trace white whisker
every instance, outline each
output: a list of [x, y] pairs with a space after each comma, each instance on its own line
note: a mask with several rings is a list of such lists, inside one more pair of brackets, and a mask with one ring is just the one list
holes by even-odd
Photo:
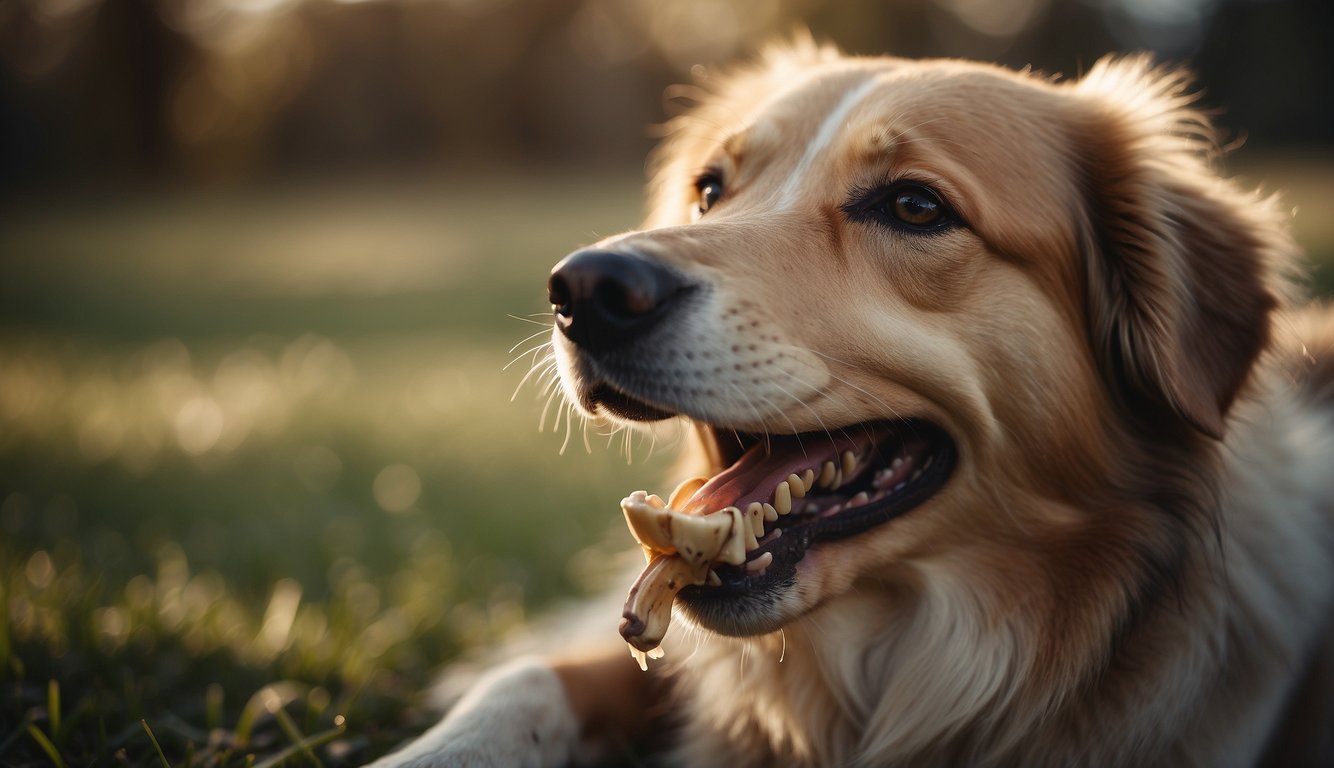
[[514, 350], [526, 342], [532, 339], [550, 332], [552, 326], [544, 325], [542, 329], [531, 334], [515, 344], [507, 351], [512, 354]]

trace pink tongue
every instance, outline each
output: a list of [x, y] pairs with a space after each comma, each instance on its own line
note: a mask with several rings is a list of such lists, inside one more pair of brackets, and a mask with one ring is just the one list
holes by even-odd
[[836, 433], [832, 440], [826, 435], [806, 435], [801, 438], [790, 436], [774, 436], [754, 446], [732, 465], [707, 481], [684, 505], [683, 513], [704, 515], [711, 514], [729, 506], [735, 506], [743, 510], [753, 501], [771, 502], [775, 485], [792, 474], [800, 475], [807, 469], [811, 469], [818, 475], [824, 461], [834, 461], [837, 466], [843, 451], [863, 452], [875, 441], [875, 435], [861, 430], [852, 437]]

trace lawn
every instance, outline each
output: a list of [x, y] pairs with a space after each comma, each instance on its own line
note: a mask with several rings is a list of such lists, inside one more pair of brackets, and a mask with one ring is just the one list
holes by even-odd
[[[439, 182], [293, 187], [251, 193], [131, 194], [12, 204], [0, 220], [0, 698], [0, 764], [267, 765], [287, 761], [343, 766], [378, 756], [429, 724], [421, 696], [434, 671], [466, 651], [492, 645], [539, 609], [598, 588], [608, 559], [630, 544], [614, 502], [634, 487], [660, 489], [673, 439], [611, 435], [570, 418], [541, 367], [524, 382], [546, 333], [545, 275], [553, 262], [578, 245], [636, 224], [641, 204], [635, 178], [532, 179], [508, 176]], [[1334, 262], [1334, 234], [1327, 222], [1334, 163], [1274, 158], [1241, 170], [1292, 189], [1299, 234], [1319, 261]], [[1328, 295], [1334, 283], [1323, 269], [1315, 282]]]

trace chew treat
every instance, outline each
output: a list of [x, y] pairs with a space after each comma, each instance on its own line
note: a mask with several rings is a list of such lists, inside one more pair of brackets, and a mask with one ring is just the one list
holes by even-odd
[[[670, 623], [672, 605], [677, 593], [686, 586], [718, 583], [710, 568], [714, 563], [745, 564], [747, 549], [754, 549], [755, 521], [763, 509], [746, 514], [733, 505], [709, 515], [688, 514], [674, 510], [657, 496], [636, 491], [620, 502], [629, 528], [642, 547], [649, 564], [633, 585], [626, 600], [620, 632], [633, 649], [632, 654], [645, 666], [643, 655], [657, 649]], [[703, 483], [693, 479], [682, 484], [672, 495], [674, 502], [688, 497]]]
[[658, 555], [652, 560], [633, 585], [628, 593], [620, 631], [629, 644], [641, 652], [651, 651], [658, 646], [670, 623], [671, 607], [677, 593], [687, 585], [704, 583], [704, 578], [697, 574], [702, 570], [707, 572], [707, 567], [693, 567], [680, 558], [669, 555]]
[[665, 505], [660, 498], [642, 491], [636, 491], [620, 502], [631, 532], [642, 547], [649, 562], [658, 554], [677, 555], [694, 566], [715, 562], [724, 562], [738, 566], [746, 560], [743, 532], [751, 529], [749, 522], [744, 529], [738, 521], [746, 518], [736, 507], [728, 507], [711, 515], [695, 515], [678, 512]]

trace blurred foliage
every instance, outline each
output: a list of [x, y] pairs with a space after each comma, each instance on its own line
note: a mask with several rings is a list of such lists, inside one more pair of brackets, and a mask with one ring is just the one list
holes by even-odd
[[0, 193], [124, 181], [228, 183], [299, 176], [321, 178], [350, 171], [451, 172], [501, 163], [616, 168], [639, 163], [650, 142], [645, 127], [661, 121], [663, 86], [687, 79], [694, 68], [724, 65], [801, 26], [856, 53], [973, 57], [1074, 76], [1108, 52], [1147, 50], [1196, 70], [1210, 106], [1226, 108], [1220, 119], [1233, 133], [1260, 147], [1334, 144], [1334, 50], [1326, 40], [1334, 24], [1334, 5], [1324, 0], [641, 0], [11, 0], [0, 9]]

